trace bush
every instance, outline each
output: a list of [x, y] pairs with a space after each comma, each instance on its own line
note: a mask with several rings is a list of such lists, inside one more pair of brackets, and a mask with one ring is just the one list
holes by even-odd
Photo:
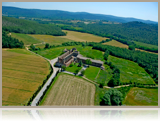
[[62, 65], [61, 67], [64, 72], [66, 70], [66, 66]]
[[80, 69], [76, 69], [75, 71], [75, 75], [77, 75]]
[[46, 43], [44, 49], [46, 49], [50, 48], [50, 47], [49, 43]]
[[85, 73], [85, 70], [83, 70], [81, 71], [82, 77]]
[[74, 63], [72, 62], [69, 66], [69, 67], [73, 67]]
[[83, 64], [81, 59], [78, 66], [79, 67], [81, 67]]
[[93, 62], [89, 59], [86, 59], [85, 63], [89, 65], [93, 64], [91, 63]]

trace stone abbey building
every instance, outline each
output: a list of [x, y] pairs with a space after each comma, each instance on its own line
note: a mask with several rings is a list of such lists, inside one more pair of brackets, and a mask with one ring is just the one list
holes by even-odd
[[89, 59], [92, 61], [92, 65], [94, 66], [101, 67], [99, 68], [104, 69], [103, 64], [103, 62], [98, 60], [94, 60], [86, 57], [84, 57], [80, 54], [79, 53], [76, 48], [71, 48], [73, 49], [69, 50], [66, 49], [62, 52], [66, 52], [65, 53], [58, 57], [58, 61], [56, 62], [56, 66], [62, 66], [63, 65], [67, 67], [73, 62], [79, 62], [81, 59], [82, 63], [86, 64], [85, 63], [85, 62], [88, 58]]

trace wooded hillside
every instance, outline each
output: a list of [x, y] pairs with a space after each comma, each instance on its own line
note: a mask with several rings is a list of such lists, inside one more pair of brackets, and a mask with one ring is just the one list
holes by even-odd
[[32, 34], [44, 34], [58, 36], [62, 36], [66, 35], [60, 28], [53, 24], [49, 25], [44, 24], [40, 24], [36, 22], [28, 20], [17, 19], [15, 18], [8, 17], [2, 16], [2, 26], [5, 31], [13, 32], [17, 33]]

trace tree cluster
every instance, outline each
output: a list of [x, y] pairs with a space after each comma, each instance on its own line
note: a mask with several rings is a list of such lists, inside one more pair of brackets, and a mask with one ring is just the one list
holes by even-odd
[[112, 75], [112, 77], [108, 83], [108, 86], [112, 87], [117, 86], [119, 86], [121, 84], [120, 79], [120, 71], [117, 67], [112, 64], [112, 62], [109, 62], [105, 61], [105, 64], [109, 65], [112, 70], [113, 77]]
[[103, 97], [101, 103], [100, 101], [100, 105], [105, 106], [115, 106], [122, 105], [123, 95], [121, 92], [116, 89], [108, 89], [110, 90], [106, 91]]
[[2, 28], [2, 48], [23, 48], [24, 47], [24, 43], [23, 42], [18, 40], [18, 39], [10, 37], [12, 36], [7, 35], [7, 34]]
[[107, 42], [112, 41], [112, 37], [109, 39], [103, 40], [99, 43], [103, 43]]

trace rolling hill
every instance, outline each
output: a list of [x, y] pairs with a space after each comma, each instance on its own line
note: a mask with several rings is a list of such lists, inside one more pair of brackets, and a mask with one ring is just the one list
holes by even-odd
[[157, 24], [158, 26], [158, 22], [156, 22], [148, 20], [144, 20], [133, 18], [117, 17], [118, 16], [109, 15], [97, 14], [93, 14], [85, 12], [72, 12], [57, 10], [48, 10], [32, 9], [25, 9], [14, 7], [2, 6], [2, 15], [6, 16], [19, 17], [41, 18], [54, 19], [63, 19], [61, 20], [68, 19], [73, 19], [80, 20], [84, 19], [95, 20], [106, 20], [111, 21], [124, 23], [134, 21], [138, 21], [150, 24]]
[[31, 34], [44, 34], [58, 36], [62, 36], [66, 35], [60, 28], [55, 25], [51, 24], [53, 25], [40, 24], [36, 22], [28, 20], [24, 20], [10, 17], [2, 16], [2, 28], [6, 31], [18, 33]]

